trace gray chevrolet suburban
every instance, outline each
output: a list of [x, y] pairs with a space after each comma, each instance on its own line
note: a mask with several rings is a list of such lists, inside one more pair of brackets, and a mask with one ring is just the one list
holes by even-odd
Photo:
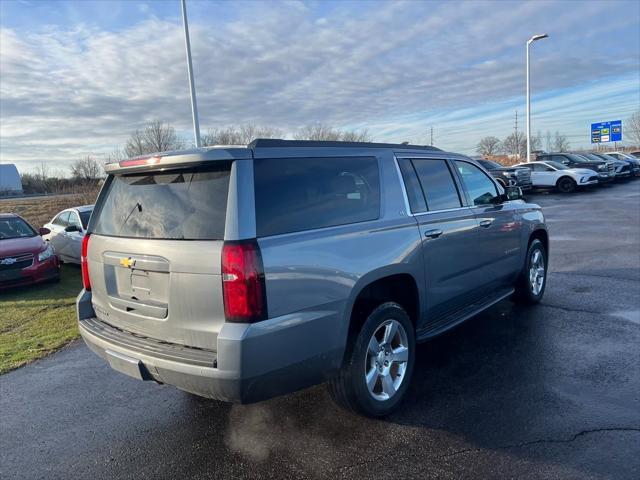
[[77, 299], [78, 328], [88, 346], [117, 370], [138, 379], [169, 384], [198, 395], [233, 402], [253, 402], [327, 381], [333, 398], [345, 408], [370, 416], [384, 416], [395, 410], [406, 392], [414, 366], [416, 343], [430, 339], [507, 297], [530, 305], [541, 300], [545, 289], [550, 242], [540, 206], [523, 202], [519, 187], [502, 187], [481, 166], [469, 158], [432, 147], [386, 144], [273, 140], [257, 140], [245, 147], [216, 147], [156, 154], [106, 165], [108, 177], [100, 193], [83, 242], [81, 261], [84, 287]]

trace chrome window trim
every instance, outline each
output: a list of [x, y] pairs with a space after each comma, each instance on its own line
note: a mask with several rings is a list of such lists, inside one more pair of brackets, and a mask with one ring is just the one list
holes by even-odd
[[[394, 154], [394, 163], [400, 184], [403, 195], [404, 202], [406, 211], [408, 215], [412, 216], [415, 214], [411, 211], [405, 184], [400, 168], [399, 169], [398, 157]], [[402, 158], [404, 157], [399, 157]]]
[[405, 207], [408, 215], [415, 217], [446, 212], [450, 212], [460, 210], [470, 209], [470, 206], [464, 206], [447, 209], [433, 210], [428, 210], [425, 212], [421, 212], [415, 213], [411, 211], [403, 176], [399, 167], [398, 160], [408, 158], [408, 159], [419, 158], [439, 160], [446, 160], [446, 158], [438, 158], [431, 156], [416, 157], [416, 156], [399, 156], [394, 155], [394, 163], [403, 194]]
[[468, 210], [472, 208], [473, 207], [467, 206], [463, 206], [461, 207], [457, 207], [449, 209], [445, 209], [429, 211], [425, 212], [417, 213], [415, 214], [411, 213], [412, 216], [417, 217], [425, 215], [442, 213], [443, 212], [451, 212], [461, 210]]

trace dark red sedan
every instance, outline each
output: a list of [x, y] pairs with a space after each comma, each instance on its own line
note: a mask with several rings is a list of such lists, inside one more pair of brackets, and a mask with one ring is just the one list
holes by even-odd
[[0, 289], [50, 280], [58, 280], [60, 273], [59, 261], [52, 247], [40, 236], [49, 233], [48, 229], [41, 228], [39, 232], [29, 225], [23, 218], [16, 214], [0, 213]]

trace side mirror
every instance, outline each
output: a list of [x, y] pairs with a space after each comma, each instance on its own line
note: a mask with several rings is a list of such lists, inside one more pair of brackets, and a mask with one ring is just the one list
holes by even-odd
[[79, 232], [80, 230], [78, 226], [76, 225], [70, 225], [66, 227], [65, 227], [64, 231], [67, 232]]
[[504, 199], [507, 201], [523, 199], [523, 194], [521, 188], [516, 186], [506, 186], [505, 189]]
[[39, 227], [39, 235], [42, 236], [47, 235], [51, 233], [51, 230], [45, 227], [41, 227], [40, 229]]

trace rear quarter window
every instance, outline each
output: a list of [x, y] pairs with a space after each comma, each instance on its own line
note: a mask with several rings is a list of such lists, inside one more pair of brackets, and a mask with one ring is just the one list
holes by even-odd
[[208, 167], [184, 169], [162, 172], [149, 172], [125, 175], [118, 175], [112, 178], [102, 204], [95, 209], [96, 218], [93, 230], [95, 234], [120, 237], [162, 239], [207, 240], [220, 240], [224, 238], [227, 199], [231, 163], [226, 163]]
[[338, 158], [308, 158], [254, 159], [254, 173], [256, 216], [256, 230], [259, 237], [295, 232], [373, 220], [379, 218], [380, 206], [380, 185], [377, 159], [372, 157], [342, 157]]

